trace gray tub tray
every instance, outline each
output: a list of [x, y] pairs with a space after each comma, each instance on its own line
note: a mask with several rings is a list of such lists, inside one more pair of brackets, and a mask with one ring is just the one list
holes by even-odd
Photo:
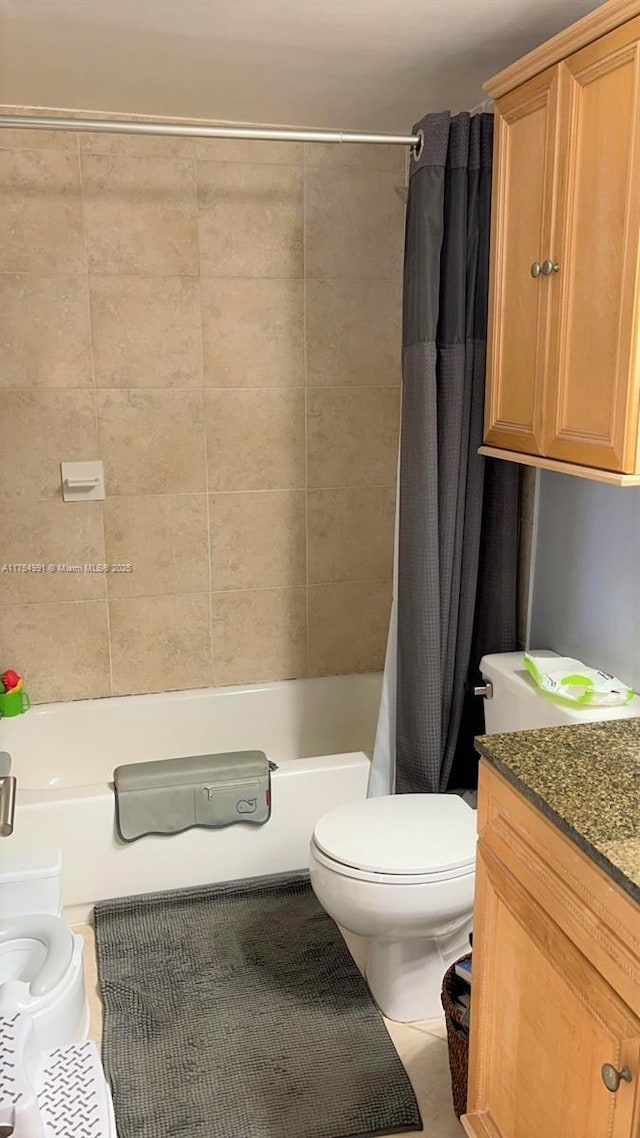
[[241, 751], [122, 765], [114, 770], [117, 832], [123, 841], [130, 842], [149, 834], [176, 834], [192, 827], [220, 828], [239, 822], [261, 825], [268, 821], [271, 813], [271, 771], [276, 768], [261, 751]]

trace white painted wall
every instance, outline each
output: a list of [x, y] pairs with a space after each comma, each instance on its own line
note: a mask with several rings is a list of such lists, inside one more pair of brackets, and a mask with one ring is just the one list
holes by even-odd
[[612, 487], [574, 477], [542, 471], [539, 480], [536, 542], [534, 551], [529, 644], [532, 648], [549, 648], [561, 654], [576, 657], [589, 665], [605, 668], [640, 692], [640, 488]]
[[482, 98], [481, 85], [486, 79], [597, 6], [601, 0], [0, 0], [0, 104], [90, 110], [405, 133], [427, 111], [470, 108]]

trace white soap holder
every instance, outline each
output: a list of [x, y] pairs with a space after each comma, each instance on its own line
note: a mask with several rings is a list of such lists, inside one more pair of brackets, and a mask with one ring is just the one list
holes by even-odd
[[103, 462], [98, 460], [93, 461], [75, 462], [61, 462], [62, 494], [64, 501], [78, 502], [104, 500], [105, 496]]

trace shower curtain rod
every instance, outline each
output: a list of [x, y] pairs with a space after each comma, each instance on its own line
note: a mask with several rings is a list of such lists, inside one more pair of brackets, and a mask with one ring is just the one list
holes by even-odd
[[304, 129], [284, 129], [268, 127], [245, 127], [232, 125], [226, 126], [140, 121], [121, 121], [115, 120], [1, 115], [0, 127], [30, 129], [63, 130], [67, 131], [180, 136], [201, 138], [224, 138], [254, 140], [335, 143], [349, 143], [403, 145], [419, 149], [422, 142], [422, 134], [410, 135], [376, 134], [359, 132]]

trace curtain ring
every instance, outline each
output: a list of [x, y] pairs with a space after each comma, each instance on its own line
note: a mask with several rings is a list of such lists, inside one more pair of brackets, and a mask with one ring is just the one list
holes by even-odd
[[420, 160], [424, 147], [424, 131], [420, 128], [417, 133], [418, 135], [418, 142], [411, 147], [411, 152], [413, 161], [417, 162]]

